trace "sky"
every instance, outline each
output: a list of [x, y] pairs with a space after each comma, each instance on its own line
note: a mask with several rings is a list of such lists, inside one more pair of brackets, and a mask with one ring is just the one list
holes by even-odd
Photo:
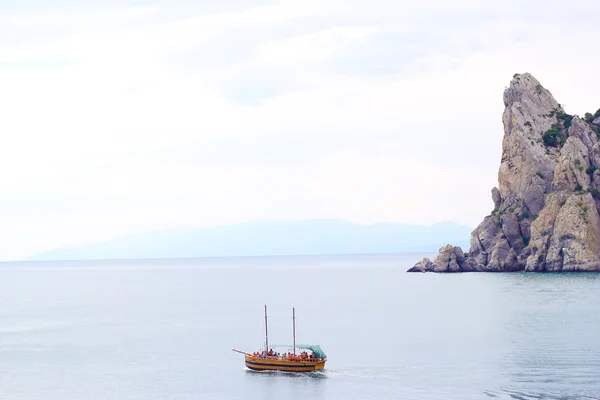
[[475, 227], [493, 208], [490, 191], [496, 185], [502, 138], [502, 94], [514, 73], [531, 72], [572, 115], [600, 108], [600, 54], [597, 50], [599, 2], [590, 0], [557, 1], [395, 0], [332, 0], [260, 1], [136, 0], [93, 2], [78, 0], [0, 2], [0, 260], [14, 260], [59, 247], [72, 247], [129, 233], [163, 229], [192, 228], [259, 220], [334, 218], [364, 224], [387, 222], [426, 224], [453, 221]]

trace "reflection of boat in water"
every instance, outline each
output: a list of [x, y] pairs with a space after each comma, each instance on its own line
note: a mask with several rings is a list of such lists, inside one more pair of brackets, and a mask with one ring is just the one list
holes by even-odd
[[[245, 355], [245, 364], [247, 368], [260, 371], [271, 370], [295, 372], [308, 372], [324, 369], [327, 358], [319, 345], [301, 344], [296, 344], [295, 331], [295, 309], [293, 309], [293, 345], [273, 345], [269, 348], [268, 336], [267, 309], [265, 304], [265, 349], [261, 352], [256, 352], [252, 354], [235, 349], [232, 350]], [[293, 348], [292, 352], [280, 354], [272, 349], [276, 348], [284, 348]], [[313, 353], [309, 355], [305, 350], [298, 356], [296, 349], [308, 350]]]

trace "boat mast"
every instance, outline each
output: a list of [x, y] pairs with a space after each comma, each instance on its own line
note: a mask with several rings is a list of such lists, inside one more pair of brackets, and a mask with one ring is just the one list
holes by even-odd
[[296, 343], [295, 326], [295, 308], [293, 308], [293, 346], [294, 356], [296, 353]]
[[265, 326], [266, 344], [265, 351], [268, 352], [268, 334], [267, 317], [267, 307], [265, 304]]

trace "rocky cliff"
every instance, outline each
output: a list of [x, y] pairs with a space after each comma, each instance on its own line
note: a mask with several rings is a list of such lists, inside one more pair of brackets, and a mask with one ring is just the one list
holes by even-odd
[[494, 209], [471, 234], [470, 250], [467, 254], [459, 247], [449, 245], [442, 247], [434, 261], [424, 258], [408, 272], [529, 271], [600, 271], [600, 141], [600, 109], [595, 114], [587, 113], [584, 118], [567, 114], [548, 91], [529, 73], [515, 75], [503, 95], [505, 107], [503, 114], [504, 133], [501, 162], [498, 174], [498, 186], [491, 190]]

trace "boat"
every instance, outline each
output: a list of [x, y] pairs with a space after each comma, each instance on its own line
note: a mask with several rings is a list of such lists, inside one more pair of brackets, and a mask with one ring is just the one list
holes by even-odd
[[[295, 309], [293, 308], [293, 345], [273, 345], [269, 348], [268, 335], [268, 328], [267, 307], [265, 304], [265, 347], [262, 352], [249, 353], [233, 348], [234, 352], [244, 354], [245, 358], [245, 366], [251, 370], [258, 371], [276, 371], [299, 372], [310, 372], [324, 369], [327, 357], [319, 345], [305, 344], [296, 344], [295, 323]], [[273, 349], [277, 348], [287, 348], [293, 350], [287, 355], [281, 356]], [[300, 355], [297, 354], [297, 349], [310, 351], [310, 355], [305, 351]]]

